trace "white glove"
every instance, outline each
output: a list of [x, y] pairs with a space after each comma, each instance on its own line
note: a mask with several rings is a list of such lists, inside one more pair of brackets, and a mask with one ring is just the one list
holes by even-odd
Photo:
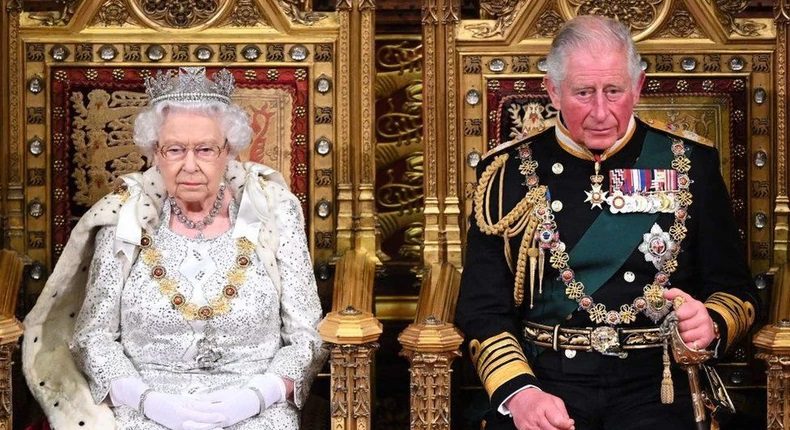
[[[219, 413], [213, 411], [210, 404], [188, 396], [162, 393], [151, 391], [144, 398], [143, 411], [146, 417], [172, 430], [210, 430], [220, 428], [225, 417]], [[141, 396], [150, 387], [137, 377], [125, 377], [112, 380], [110, 386], [110, 398], [114, 406], [124, 405], [139, 411]]]
[[262, 375], [257, 375], [250, 379], [243, 388], [232, 388], [215, 391], [199, 397], [201, 401], [210, 403], [212, 411], [222, 415], [227, 418], [221, 423], [221, 427], [228, 427], [259, 414], [272, 405], [285, 399], [285, 384], [281, 377], [269, 373]]

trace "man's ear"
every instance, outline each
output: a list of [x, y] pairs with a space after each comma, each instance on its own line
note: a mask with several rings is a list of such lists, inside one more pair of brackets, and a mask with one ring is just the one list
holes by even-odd
[[561, 100], [560, 91], [558, 87], [554, 85], [551, 79], [548, 78], [548, 76], [544, 76], [543, 81], [545, 87], [548, 93], [552, 103], [553, 107], [557, 110], [561, 110]]
[[646, 78], [646, 74], [643, 70], [640, 74], [638, 79], [634, 86], [634, 106], [639, 102], [641, 94], [641, 91], [643, 87]]

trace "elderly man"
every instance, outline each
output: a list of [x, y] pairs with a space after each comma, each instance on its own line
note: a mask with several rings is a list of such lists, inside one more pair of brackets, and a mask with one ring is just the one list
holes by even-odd
[[582, 16], [569, 21], [556, 36], [547, 59], [549, 69], [544, 81], [553, 105], [561, 112], [556, 126], [536, 136], [503, 144], [489, 153], [480, 164], [456, 321], [469, 340], [470, 355], [491, 401], [491, 411], [486, 418], [488, 428], [548, 429], [687, 429], [693, 426], [688, 379], [671, 361], [659, 329], [666, 316], [674, 309], [682, 341], [692, 350], [708, 349], [719, 356], [748, 330], [755, 317], [756, 298], [731, 212], [716, 150], [651, 127], [632, 116], [645, 78], [629, 31], [618, 22], [604, 17]]

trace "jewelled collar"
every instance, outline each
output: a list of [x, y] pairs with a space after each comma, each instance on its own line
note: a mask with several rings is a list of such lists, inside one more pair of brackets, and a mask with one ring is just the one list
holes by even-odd
[[[675, 245], [668, 249], [669, 257], [662, 261], [652, 282], [643, 288], [643, 295], [638, 297], [631, 303], [621, 305], [619, 310], [608, 310], [604, 304], [595, 302], [591, 295], [585, 294], [584, 283], [576, 279], [574, 270], [570, 267], [568, 254], [565, 243], [559, 239], [558, 228], [550, 204], [534, 206], [534, 215], [541, 220], [541, 226], [535, 233], [541, 244], [541, 248], [550, 250], [551, 254], [549, 261], [552, 267], [559, 271], [559, 278], [564, 284], [566, 297], [579, 303], [579, 308], [588, 312], [591, 320], [597, 324], [605, 323], [612, 326], [632, 323], [640, 311], [656, 323], [668, 313], [672, 304], [662, 296], [671, 276], [678, 267], [677, 257], [680, 251], [680, 246], [687, 233], [685, 222], [688, 217], [688, 206], [693, 202], [689, 186], [688, 174], [691, 168], [691, 162], [685, 154], [686, 148], [680, 139], [672, 137], [671, 149], [674, 156], [671, 166], [678, 172], [680, 189], [677, 196], [678, 206], [675, 211], [675, 220], [668, 233]], [[525, 183], [530, 191], [540, 185], [537, 171], [538, 163], [532, 157], [529, 141], [519, 147], [518, 156], [521, 160], [520, 171], [525, 177]]]

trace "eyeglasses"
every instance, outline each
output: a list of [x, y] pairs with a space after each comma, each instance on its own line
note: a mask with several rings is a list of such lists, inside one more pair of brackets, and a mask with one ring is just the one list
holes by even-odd
[[215, 161], [225, 149], [228, 143], [220, 147], [219, 145], [199, 145], [194, 147], [190, 147], [178, 144], [174, 144], [162, 147], [158, 150], [163, 158], [168, 161], [180, 161], [184, 159], [189, 151], [193, 151], [196, 158], [205, 161]]

